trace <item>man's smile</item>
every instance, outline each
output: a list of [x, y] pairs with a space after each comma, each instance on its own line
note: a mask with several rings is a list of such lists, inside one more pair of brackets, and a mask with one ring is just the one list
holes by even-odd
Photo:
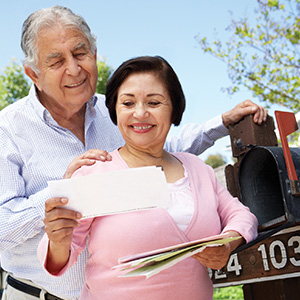
[[65, 87], [70, 88], [78, 87], [79, 86], [83, 84], [86, 80], [86, 79], [83, 80], [77, 83], [65, 85]]

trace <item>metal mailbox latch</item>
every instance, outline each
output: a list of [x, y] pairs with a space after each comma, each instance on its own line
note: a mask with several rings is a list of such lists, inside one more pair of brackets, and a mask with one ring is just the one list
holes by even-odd
[[294, 196], [300, 196], [300, 181], [298, 180], [289, 180], [289, 181], [291, 192]]

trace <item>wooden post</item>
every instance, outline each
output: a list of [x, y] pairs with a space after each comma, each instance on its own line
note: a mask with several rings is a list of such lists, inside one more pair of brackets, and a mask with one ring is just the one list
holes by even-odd
[[[231, 256], [226, 267], [221, 272], [211, 271], [211, 276], [215, 287], [220, 287], [243, 284], [244, 300], [264, 300], [268, 299], [277, 300], [293, 300], [300, 299], [300, 226], [293, 226], [273, 235], [258, 243]], [[267, 121], [261, 125], [254, 124], [251, 116], [247, 116], [229, 129], [231, 141], [232, 152], [237, 161], [234, 166], [229, 165], [225, 169], [227, 188], [233, 196], [240, 198], [238, 182], [238, 168], [243, 155], [255, 145], [266, 146], [277, 146], [277, 139], [274, 129], [274, 122], [272, 117], [268, 116]]]

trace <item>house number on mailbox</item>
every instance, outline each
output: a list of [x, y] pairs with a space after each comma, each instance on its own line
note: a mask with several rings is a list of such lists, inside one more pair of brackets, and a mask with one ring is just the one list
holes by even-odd
[[[270, 267], [269, 260], [275, 269], [281, 269], [285, 267], [288, 261], [295, 267], [300, 267], [300, 259], [298, 260], [294, 257], [288, 257], [287, 247], [292, 247], [294, 254], [300, 254], [300, 235], [290, 237], [287, 241], [287, 246], [280, 240], [275, 240], [268, 246], [262, 244], [256, 249], [260, 252], [262, 261], [263, 267], [265, 271], [270, 271]], [[239, 262], [238, 258], [238, 254], [234, 254], [230, 256], [230, 257], [226, 267], [226, 273], [221, 271], [214, 271], [209, 268], [209, 274], [210, 278], [221, 279], [227, 278], [227, 273], [231, 272], [235, 272], [236, 277], [241, 275], [242, 266]], [[277, 255], [274, 254], [277, 253]]]
[[[270, 244], [269, 249], [269, 254], [270, 260], [274, 268], [279, 269], [281, 269], [285, 267], [288, 261], [287, 252], [285, 246], [283, 242], [279, 240], [275, 240]], [[293, 247], [294, 245], [294, 252], [295, 254], [300, 253], [300, 236], [294, 236], [289, 239], [287, 243], [289, 247]], [[265, 271], [269, 271], [270, 269], [267, 257], [267, 252], [266, 247], [263, 243], [258, 249], [261, 253], [263, 262], [263, 266]], [[295, 266], [300, 266], [300, 261], [295, 259], [296, 258], [292, 257], [289, 260]], [[280, 252], [281, 256], [281, 261], [277, 260], [275, 256], [275, 249], [278, 248]]]
[[[235, 275], [238, 276], [240, 275], [240, 270], [242, 270], [242, 266], [239, 263], [237, 254], [234, 254], [230, 256], [230, 257], [227, 264], [227, 272], [235, 272]], [[210, 269], [208, 269], [209, 275], [211, 279], [213, 275], [214, 272], [214, 275], [215, 279], [222, 279], [227, 277], [226, 273], [225, 273], [221, 271], [214, 271]]]

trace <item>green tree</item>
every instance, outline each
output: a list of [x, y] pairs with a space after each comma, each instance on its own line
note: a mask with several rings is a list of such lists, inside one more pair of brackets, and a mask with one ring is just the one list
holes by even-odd
[[103, 61], [99, 61], [98, 59], [97, 63], [98, 71], [98, 79], [97, 83], [96, 92], [101, 94], [105, 94], [106, 86], [106, 84], [109, 78], [113, 71], [114, 70]]
[[203, 51], [212, 55], [226, 63], [228, 68], [228, 75], [232, 83], [230, 87], [224, 88], [230, 95], [240, 90], [241, 86], [245, 87], [252, 92], [253, 96], [258, 98], [268, 104], [276, 103], [288, 108], [297, 113], [300, 107], [300, 78], [299, 74], [300, 66], [300, 53], [299, 49], [300, 31], [300, 0], [258, 0], [255, 12], [256, 16], [256, 20], [251, 22], [246, 18], [242, 18], [238, 20], [233, 20], [227, 29], [229, 33], [229, 38], [225, 41], [221, 41], [217, 36], [215, 41], [208, 41], [207, 37], [198, 35], [197, 39], [200, 44]]
[[23, 97], [27, 95], [30, 87], [30, 85], [23, 71], [23, 67], [12, 60], [0, 76], [0, 110], [6, 106]]
[[226, 162], [222, 155], [220, 154], [217, 154], [213, 155], [209, 155], [208, 157], [205, 161], [205, 163], [209, 165], [213, 168], [216, 168], [221, 166], [225, 164], [226, 164]]

